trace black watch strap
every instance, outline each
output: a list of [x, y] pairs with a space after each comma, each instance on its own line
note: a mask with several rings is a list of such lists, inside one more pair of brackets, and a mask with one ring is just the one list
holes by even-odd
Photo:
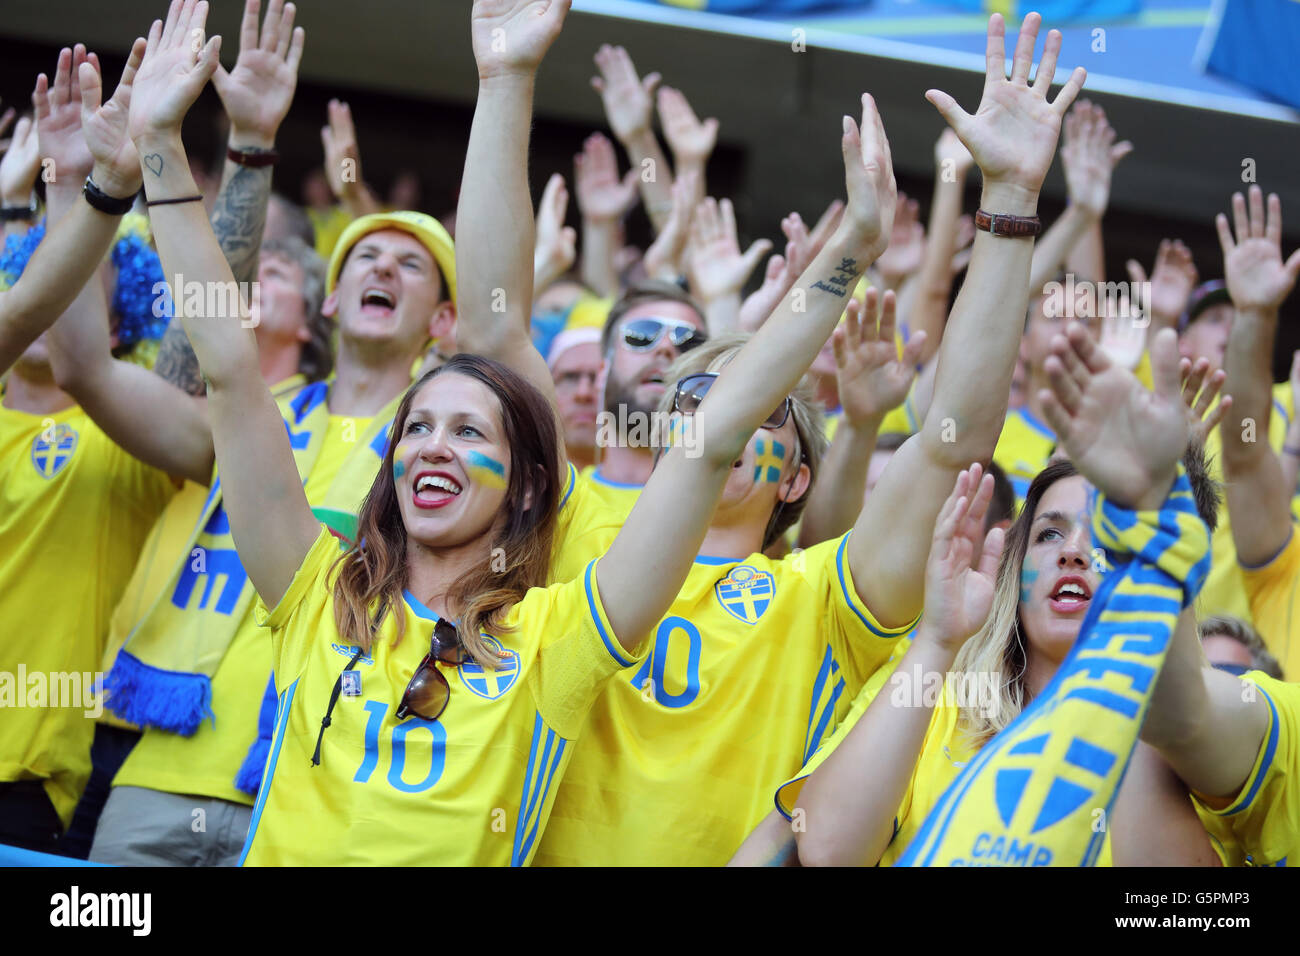
[[121, 216], [130, 211], [135, 201], [135, 194], [125, 198], [118, 198], [110, 196], [102, 191], [88, 175], [83, 188], [83, 195], [90, 206], [103, 213], [113, 216]]
[[30, 222], [36, 220], [37, 210], [34, 205], [24, 206], [7, 206], [0, 206], [0, 222], [6, 222], [25, 221]]

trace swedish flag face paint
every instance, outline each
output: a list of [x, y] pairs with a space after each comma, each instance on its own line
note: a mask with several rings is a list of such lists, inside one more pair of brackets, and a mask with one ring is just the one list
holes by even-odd
[[1029, 564], [1028, 558], [1022, 566], [1021, 576], [1020, 602], [1028, 602], [1032, 593], [1032, 589], [1039, 575], [1039, 570]]
[[394, 452], [394, 459], [393, 468], [394, 480], [399, 479], [404, 475], [406, 468], [403, 460], [407, 451], [406, 445], [398, 445]]
[[785, 450], [783, 444], [773, 439], [761, 437], [755, 441], [755, 464], [753, 478], [755, 483], [764, 482], [779, 483], [784, 460]]
[[504, 464], [483, 453], [472, 450], [466, 453], [467, 472], [472, 481], [487, 487], [503, 490], [507, 487]]

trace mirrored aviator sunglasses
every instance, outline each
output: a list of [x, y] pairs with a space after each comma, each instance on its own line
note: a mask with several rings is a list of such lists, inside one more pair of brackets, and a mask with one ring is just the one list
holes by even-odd
[[[718, 373], [708, 372], [689, 375], [678, 381], [674, 398], [674, 410], [684, 415], [695, 412], [716, 379]], [[766, 429], [777, 429], [786, 423], [791, 411], [791, 399], [787, 396], [782, 403], [760, 426]]]
[[628, 320], [622, 325], [621, 334], [624, 345], [632, 351], [645, 351], [654, 347], [666, 332], [672, 345], [680, 352], [685, 352], [703, 343], [707, 337], [705, 333], [688, 323], [672, 320], [649, 317]]
[[411, 715], [430, 721], [437, 720], [446, 709], [450, 698], [450, 687], [446, 677], [438, 667], [439, 663], [451, 666], [458, 666], [470, 660], [470, 655], [463, 644], [455, 627], [449, 621], [439, 620], [435, 626], [431, 639], [430, 649], [408, 684], [395, 715], [395, 719], [402, 720]]

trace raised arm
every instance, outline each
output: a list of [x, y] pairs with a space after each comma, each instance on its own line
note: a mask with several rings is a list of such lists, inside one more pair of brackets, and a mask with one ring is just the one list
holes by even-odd
[[536, 218], [536, 240], [534, 252], [534, 276], [533, 293], [535, 298], [571, 267], [576, 259], [576, 230], [564, 225], [569, 197], [563, 176], [557, 173], [552, 175], [548, 181], [538, 206]]
[[[279, 602], [318, 534], [319, 525], [308, 506], [281, 417], [260, 373], [257, 346], [246, 304], [238, 294], [222, 297], [238, 306], [214, 315], [195, 315], [186, 307], [180, 314], [207, 383], [208, 409], [226, 509], [239, 556], [260, 596], [270, 607]], [[129, 128], [147, 177], [144, 190], [152, 202], [149, 216], [166, 275], [235, 289], [232, 273], [199, 201], [184, 201], [156, 204], [160, 200], [191, 200], [198, 195], [180, 136], [183, 117], [217, 67], [220, 37], [213, 37], [196, 50], [205, 25], [208, 3], [173, 0], [165, 23], [153, 22], [131, 102]]]
[[[867, 290], [864, 303], [850, 301], [843, 325], [835, 330], [832, 341], [837, 369], [838, 392], [843, 415], [813, 488], [801, 523], [799, 545], [806, 548], [849, 531], [863, 506], [868, 470], [881, 423], [888, 412], [902, 403], [916, 374], [915, 367], [927, 337], [925, 332], [915, 332], [908, 340], [900, 358], [895, 342], [895, 296], [892, 291], [880, 296], [874, 288]], [[879, 326], [874, 320], [880, 302]]]
[[636, 170], [629, 170], [620, 180], [614, 148], [604, 134], [594, 133], [584, 142], [583, 152], [574, 158], [576, 196], [582, 223], [581, 271], [584, 282], [601, 296], [612, 297], [619, 293], [619, 271], [615, 261], [622, 235], [622, 217], [637, 203]]
[[[936, 516], [959, 470], [971, 462], [990, 460], [1002, 427], [1029, 297], [1028, 277], [1033, 247], [1032, 239], [1001, 238], [980, 230], [975, 239], [968, 273], [942, 338], [933, 398], [921, 431], [906, 442], [894, 456], [860, 514], [848, 544], [850, 568], [859, 595], [885, 627], [905, 626], [922, 610], [924, 572]], [[1036, 13], [1025, 17], [1016, 46], [1011, 79], [1004, 77], [1004, 21], [996, 14], [989, 20], [986, 85], [978, 111], [967, 115], [949, 95], [933, 89], [927, 94], [972, 154], [984, 177], [981, 206], [986, 212], [1028, 216], [1036, 214], [1038, 193], [1054, 152], [1062, 117], [1083, 83], [1084, 71], [1078, 67], [1053, 102], [1047, 96], [1061, 45], [1060, 32], [1050, 31], [1035, 82], [1028, 82], [1040, 20]]]
[[[18, 121], [9, 147], [0, 159], [0, 204], [8, 208], [24, 207], [35, 211], [35, 199], [34, 186], [41, 162], [37, 131], [33, 117], [24, 116]], [[9, 220], [4, 223], [4, 236], [25, 234], [31, 225], [31, 221]]]
[[1003, 536], [999, 527], [984, 535], [984, 521], [993, 491], [993, 480], [976, 464], [960, 474], [937, 519], [926, 570], [925, 611], [920, 627], [890, 680], [890, 686], [879, 691], [855, 726], [805, 781], [796, 804], [805, 811], [806, 827], [796, 835], [802, 865], [876, 865], [892, 838], [895, 815], [903, 800], [933, 714], [934, 696], [912, 692], [901, 706], [891, 688], [917, 674], [947, 674], [964, 642], [981, 628], [991, 608]]
[[657, 72], [640, 78], [628, 53], [623, 47], [605, 44], [598, 50], [594, 59], [601, 75], [592, 79], [593, 88], [599, 93], [612, 131], [626, 151], [640, 190], [643, 203], [657, 233], [663, 229], [671, 208], [671, 190], [673, 175], [653, 129], [654, 93], [661, 79]]
[[[1198, 274], [1190, 251], [1181, 240], [1163, 239], [1159, 245], [1154, 266], [1149, 278], [1150, 286], [1149, 301], [1141, 303], [1150, 318], [1150, 335], [1164, 328], [1176, 328], [1197, 283]], [[1146, 287], [1148, 276], [1138, 260], [1127, 260], [1126, 267], [1130, 280], [1142, 288]]]
[[[1100, 108], [1083, 101], [1067, 117], [1061, 154], [1070, 202], [1066, 210], [1043, 236], [1034, 254], [1030, 280], [1031, 294], [1036, 294], [1054, 277], [1092, 230], [1097, 228], [1108, 205], [1112, 175], [1115, 165], [1133, 149], [1130, 142], [1114, 143], [1115, 134]], [[1087, 275], [1088, 280], [1100, 280], [1099, 275]]]
[[472, 10], [472, 39], [479, 77], [479, 93], [473, 120], [457, 214], [458, 344], [462, 350], [491, 357], [519, 371], [555, 405], [554, 384], [544, 359], [531, 342], [529, 331], [533, 293], [534, 218], [527, 178], [527, 162], [535, 76], [543, 56], [560, 31], [569, 0], [476, 0]]
[[708, 160], [716, 144], [718, 129], [718, 119], [710, 118], [700, 121], [684, 94], [680, 90], [662, 86], [658, 91], [657, 102], [662, 129], [673, 156], [675, 178], [691, 175], [693, 179], [692, 203], [698, 203], [706, 194], [706, 169]]
[[[839, 228], [773, 315], [722, 372], [696, 413], [696, 438], [688, 455], [685, 445], [674, 446], [659, 463], [610, 550], [597, 566], [597, 581], [615, 633], [626, 648], [636, 646], [671, 605], [699, 549], [732, 464], [758, 426], [797, 384], [834, 328], [862, 272], [881, 252], [892, 223], [897, 196], [887, 140], [872, 98], [864, 94], [862, 130], [846, 115], [842, 143], [850, 201]], [[663, 516], [672, 512], [677, 534], [663, 535]]]
[[755, 240], [742, 254], [740, 249], [733, 204], [725, 198], [719, 202], [710, 197], [705, 199], [695, 207], [688, 247], [685, 255], [692, 292], [703, 305], [710, 335], [714, 336], [737, 329], [742, 304], [740, 291], [763, 256], [771, 249], [771, 241], [764, 239]]
[[[0, 375], [66, 309], [97, 270], [114, 237], [120, 216], [93, 209], [85, 198], [74, 197], [63, 210], [49, 210], [47, 232], [17, 284], [0, 294]], [[123, 137], [94, 152], [90, 178], [100, 191], [114, 199], [129, 199], [140, 189], [140, 171], [133, 147]], [[39, 128], [42, 111], [48, 111], [51, 95], [68, 104], [77, 99], [71, 73], [87, 58], [83, 47], [75, 51], [64, 48], [61, 52], [53, 91], [44, 73], [39, 76], [33, 98]], [[125, 110], [130, 99], [133, 78], [144, 51], [140, 43], [133, 48], [115, 94], [103, 108], [110, 112]], [[55, 178], [68, 177], [76, 187], [86, 172], [55, 169]], [[79, 111], [73, 109], [70, 121], [80, 126]]]
[[1215, 220], [1224, 256], [1225, 277], [1236, 311], [1227, 351], [1225, 389], [1234, 397], [1234, 415], [1221, 429], [1226, 496], [1238, 559], [1243, 565], [1260, 566], [1274, 559], [1291, 535], [1290, 497], [1294, 489], [1288, 487], [1279, 461], [1266, 439], [1271, 408], [1272, 359], [1279, 307], [1293, 289], [1300, 272], [1300, 249], [1284, 263], [1281, 255], [1282, 215], [1280, 200], [1276, 194], [1269, 195], [1266, 214], [1262, 189], [1252, 185], [1248, 201], [1238, 192], [1233, 198], [1235, 233], [1222, 213]]

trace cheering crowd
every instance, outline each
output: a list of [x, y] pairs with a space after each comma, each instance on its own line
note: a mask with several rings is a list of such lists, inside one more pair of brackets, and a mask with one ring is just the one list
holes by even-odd
[[[1291, 529], [1300, 468], [1300, 353], [1290, 384], [1270, 381], [1278, 311], [1300, 275], [1300, 252], [1283, 257], [1281, 202], [1254, 185], [1216, 220], [1223, 262], [1195, 264], [1182, 241], [1162, 241], [1150, 272], [1129, 262], [1130, 284], [1106, 283], [1102, 225], [1115, 168], [1127, 152], [1100, 107], [1079, 98], [1086, 72], [1057, 68], [1062, 36], [1031, 12], [1010, 41], [1001, 14], [990, 17], [984, 90], [978, 105], [927, 92], [943, 121], [927, 218], [896, 188], [886, 125], [868, 92], [839, 129], [846, 192], [811, 225], [791, 212], [781, 255], [763, 240], [742, 251], [732, 202], [708, 195], [707, 166], [719, 128], [614, 46], [597, 50], [595, 87], [631, 172], [621, 177], [615, 142], [594, 132], [574, 163], [580, 231], [566, 226], [569, 188], [553, 174], [534, 212], [528, 165], [534, 82], [569, 0], [474, 0], [469, 26], [480, 83], [452, 233], [430, 215], [385, 205], [357, 174], [360, 152], [347, 106], [333, 102], [323, 136], [333, 209], [306, 211], [271, 191], [277, 130], [291, 107], [306, 36], [291, 2], [246, 0], [233, 69], [219, 65], [223, 38], [206, 35], [207, 2], [175, 0], [132, 49], [116, 87], [82, 45], [63, 50], [0, 162], [0, 374], [0, 845], [123, 865], [1281, 865], [1300, 845], [1299, 653], [1300, 542]], [[230, 122], [227, 157], [215, 200], [197, 183], [180, 131], [187, 111], [211, 81]], [[1059, 149], [1071, 202], [1046, 229], [1037, 216], [1039, 192]], [[623, 219], [639, 201], [655, 229], [643, 254], [625, 246]], [[981, 177], [979, 208], [962, 209], [967, 177]]]

